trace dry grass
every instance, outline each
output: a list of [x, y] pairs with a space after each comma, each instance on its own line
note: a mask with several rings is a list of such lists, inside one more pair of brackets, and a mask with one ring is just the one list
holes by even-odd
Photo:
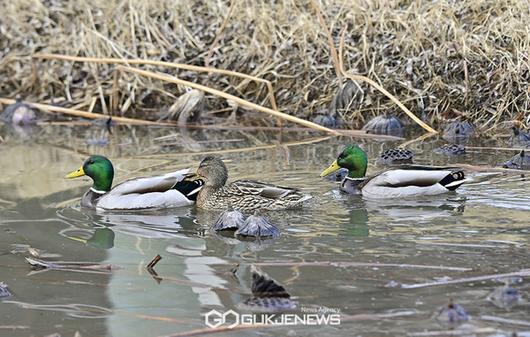
[[[193, 2], [166, 0], [141, 1], [119, 0], [70, 1], [48, 0], [20, 0], [5, 3], [0, 22], [0, 95], [56, 104], [90, 106], [97, 112], [105, 112], [111, 105], [114, 65], [42, 60], [32, 60], [33, 53], [44, 52], [93, 57], [139, 58], [209, 66], [238, 71], [272, 81], [280, 111], [307, 118], [326, 113], [340, 85], [331, 57], [328, 38], [308, 2], [291, 0], [270, 1], [233, 0], [232, 7], [227, 0]], [[415, 114], [431, 125], [453, 117], [468, 118], [484, 130], [515, 119], [529, 124], [530, 94], [530, 27], [530, 6], [528, 1], [489, 0], [443, 1], [328, 0], [319, 3], [329, 26], [334, 42], [338, 49], [341, 30], [346, 29], [342, 54], [345, 70], [370, 78], [396, 97]], [[128, 117], [137, 117], [147, 111], [171, 106], [186, 88], [130, 74], [119, 78], [120, 99], [116, 106]], [[269, 106], [267, 87], [263, 85], [215, 74], [200, 74], [145, 65], [143, 69], [162, 70], [186, 80], [215, 87], [234, 95]], [[332, 111], [357, 128], [372, 116], [383, 113], [402, 113], [386, 96], [366, 83], [359, 82], [360, 91], [346, 108]], [[228, 108], [227, 101], [207, 96], [206, 109], [213, 110]]]

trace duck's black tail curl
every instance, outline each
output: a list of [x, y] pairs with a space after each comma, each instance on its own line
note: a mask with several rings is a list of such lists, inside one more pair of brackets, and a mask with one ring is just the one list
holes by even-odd
[[177, 190], [186, 196], [189, 200], [194, 201], [196, 200], [198, 193], [203, 186], [204, 185], [204, 181], [200, 179], [190, 180], [192, 179], [185, 179], [183, 180], [178, 182], [174, 185], [173, 189]]
[[454, 171], [444, 177], [439, 183], [446, 188], [451, 191], [455, 190], [459, 187], [466, 181], [465, 176], [463, 171], [459, 170], [460, 171]]

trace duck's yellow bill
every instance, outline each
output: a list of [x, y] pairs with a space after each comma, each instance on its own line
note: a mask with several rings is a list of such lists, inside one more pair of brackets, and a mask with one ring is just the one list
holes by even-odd
[[76, 170], [71, 172], [65, 176], [65, 178], [70, 179], [80, 177], [85, 175], [85, 173], [83, 167], [80, 167], [80, 168]]
[[320, 174], [320, 177], [324, 177], [340, 169], [340, 167], [337, 162], [337, 160], [335, 160], [331, 165]]

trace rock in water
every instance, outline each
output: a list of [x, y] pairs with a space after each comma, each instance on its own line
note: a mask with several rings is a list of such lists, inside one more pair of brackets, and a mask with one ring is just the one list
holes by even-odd
[[504, 309], [509, 310], [518, 304], [522, 303], [522, 297], [520, 292], [515, 288], [508, 285], [504, 285], [496, 288], [488, 297], [488, 300], [492, 302], [496, 306]]
[[6, 284], [2, 282], [0, 282], [0, 298], [3, 298], [12, 296], [12, 295], [9, 290], [8, 286]]
[[515, 127], [512, 127], [513, 134], [511, 138], [510, 139], [510, 144], [515, 147], [530, 147], [530, 134], [527, 133], [522, 131]]
[[395, 136], [399, 137], [403, 135], [404, 128], [401, 122], [397, 117], [393, 116], [377, 116], [366, 123], [363, 129], [366, 133], [379, 134], [383, 134]]
[[469, 317], [465, 309], [461, 305], [453, 303], [451, 299], [449, 304], [445, 305], [439, 309], [437, 313], [435, 318], [441, 323], [449, 324], [453, 325], [454, 323], [455, 325], [469, 320]]
[[406, 149], [397, 148], [393, 149], [389, 149], [384, 151], [380, 153], [375, 164], [385, 166], [389, 165], [412, 164], [413, 160], [414, 153]]
[[0, 119], [6, 123], [18, 125], [28, 125], [35, 124], [37, 117], [35, 112], [32, 107], [27, 104], [17, 101], [17, 102], [6, 107], [2, 113], [0, 114], [1, 118]]
[[504, 168], [514, 169], [525, 170], [530, 170], [530, 157], [525, 155], [525, 151], [523, 150], [518, 154], [517, 154], [507, 161], [501, 166]]
[[466, 142], [474, 134], [475, 130], [473, 126], [470, 122], [466, 121], [451, 121], [444, 129], [443, 138], [452, 143], [457, 143]]
[[459, 144], [444, 144], [444, 145], [434, 150], [434, 152], [441, 154], [450, 156], [451, 155], [461, 155], [465, 154], [465, 148], [463, 145]]
[[245, 222], [244, 215], [240, 212], [236, 210], [232, 210], [228, 211], [221, 213], [219, 217], [212, 227], [212, 229], [216, 231], [227, 230], [236, 230], [243, 226]]
[[245, 222], [235, 233], [236, 236], [263, 237], [280, 237], [280, 231], [277, 227], [272, 224], [265, 218], [255, 214], [248, 217]]
[[241, 308], [252, 311], [269, 312], [278, 312], [297, 309], [297, 303], [291, 299], [284, 287], [274, 280], [268, 275], [254, 266], [251, 266], [252, 283], [251, 284], [252, 297], [241, 302], [237, 305]]

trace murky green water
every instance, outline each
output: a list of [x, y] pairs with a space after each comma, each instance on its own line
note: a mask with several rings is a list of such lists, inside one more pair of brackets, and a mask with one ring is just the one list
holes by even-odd
[[[340, 310], [343, 319], [339, 326], [295, 326], [258, 329], [261, 335], [318, 336], [330, 335], [349, 336], [396, 336], [448, 329], [430, 317], [437, 308], [452, 298], [466, 308], [472, 318], [464, 327], [487, 331], [528, 331], [530, 282], [526, 279], [516, 285], [526, 301], [509, 310], [495, 306], [486, 297], [503, 282], [479, 281], [410, 289], [389, 287], [393, 282], [406, 285], [516, 271], [529, 268], [530, 200], [526, 178], [516, 174], [472, 173], [474, 181], [455, 193], [433, 198], [376, 202], [340, 195], [334, 183], [318, 178], [319, 172], [331, 162], [348, 138], [320, 139], [304, 132], [284, 133], [197, 130], [180, 132], [176, 129], [118, 127], [111, 135], [95, 126], [49, 126], [21, 136], [2, 129], [4, 143], [0, 144], [0, 281], [7, 283], [13, 295], [0, 302], [0, 336], [42, 336], [56, 332], [72, 337], [77, 330], [82, 336], [159, 336], [206, 328], [202, 314], [214, 309], [222, 312], [234, 308], [250, 294], [249, 264], [254, 263], [282, 284], [303, 308], [325, 307]], [[66, 181], [64, 174], [78, 167], [89, 153], [105, 154], [114, 161], [118, 181], [131, 177], [156, 174], [186, 167], [195, 167], [206, 152], [221, 148], [233, 150], [222, 153], [233, 178], [248, 178], [301, 188], [316, 197], [304, 210], [269, 213], [270, 218], [283, 232], [275, 241], [245, 242], [217, 235], [208, 229], [216, 215], [190, 207], [154, 212], [116, 213], [97, 213], [78, 208], [78, 199], [89, 186], [88, 180]], [[420, 163], [437, 164], [460, 162], [493, 165], [511, 156], [510, 152], [472, 152], [456, 159], [433, 155], [432, 149], [442, 143], [434, 139], [412, 146]], [[42, 259], [112, 264], [121, 268], [111, 272], [42, 270], [34, 272], [23, 258], [37, 248]], [[372, 159], [382, 149], [396, 144], [362, 140]], [[144, 266], [158, 253], [163, 258], [155, 268], [159, 279], [149, 274]], [[527, 324], [500, 323], [484, 320], [484, 315], [523, 321]], [[229, 336], [254, 336], [256, 329], [243, 329], [219, 334]], [[230, 271], [237, 263], [242, 272], [236, 277]], [[109, 144], [104, 147], [89, 144]]]

